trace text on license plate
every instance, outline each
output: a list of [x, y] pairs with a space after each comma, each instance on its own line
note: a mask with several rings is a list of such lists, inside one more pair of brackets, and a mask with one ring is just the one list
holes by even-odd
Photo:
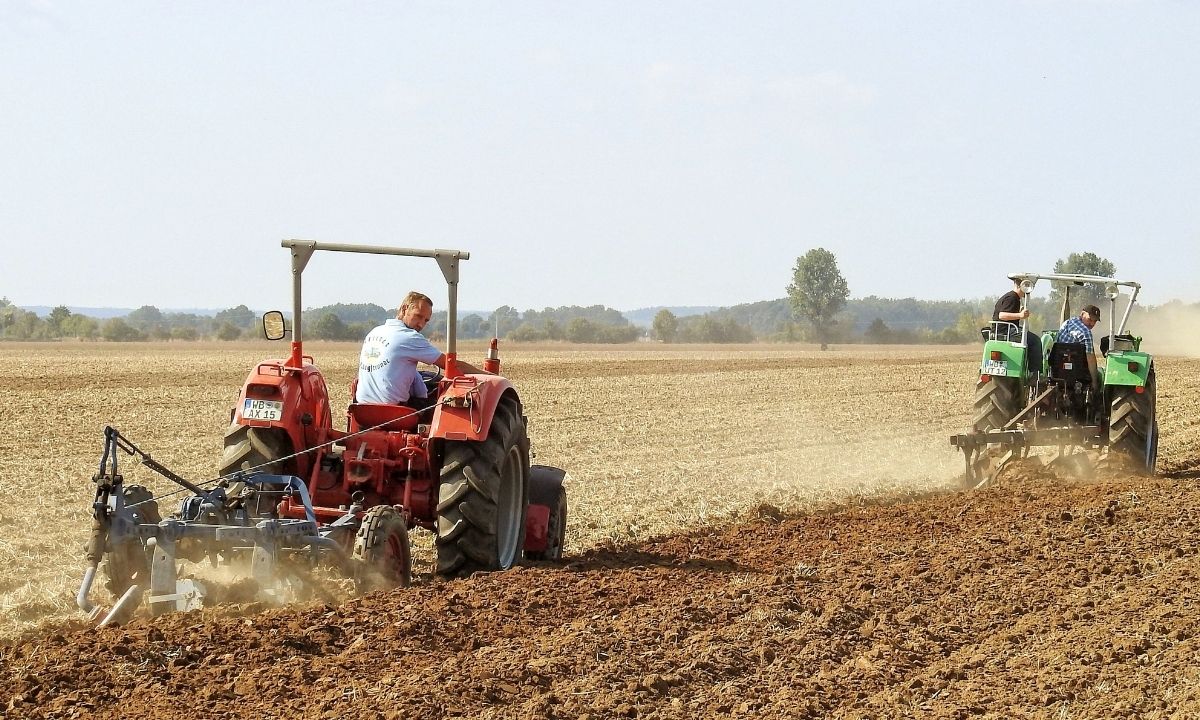
[[242, 413], [242, 418], [247, 419], [277, 421], [282, 418], [283, 403], [279, 401], [264, 400], [247, 398], [244, 402]]
[[999, 376], [1007, 376], [1007, 361], [1002, 360], [998, 361], [989, 360], [985, 360], [983, 365], [982, 372], [984, 374]]

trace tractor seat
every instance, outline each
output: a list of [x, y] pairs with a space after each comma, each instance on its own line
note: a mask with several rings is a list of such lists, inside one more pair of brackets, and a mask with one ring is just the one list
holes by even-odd
[[1100, 340], [1100, 346], [1102, 355], [1107, 356], [1110, 351], [1133, 351], [1137, 349], [1137, 342], [1134, 336], [1130, 334], [1121, 334], [1115, 336], [1115, 342], [1111, 348], [1109, 346], [1110, 337], [1107, 335], [1102, 336]]
[[357, 432], [362, 429], [375, 427], [387, 423], [378, 429], [382, 430], [393, 431], [401, 430], [412, 431], [416, 430], [419, 422], [419, 410], [403, 405], [362, 403], [351, 403], [347, 411], [349, 422], [348, 426], [349, 432]]
[[1056, 342], [1051, 349], [1049, 357], [1049, 374], [1051, 378], [1059, 379], [1065, 381], [1069, 387], [1077, 380], [1088, 386], [1092, 385], [1092, 378], [1088, 362], [1086, 345], [1079, 343], [1066, 343]]

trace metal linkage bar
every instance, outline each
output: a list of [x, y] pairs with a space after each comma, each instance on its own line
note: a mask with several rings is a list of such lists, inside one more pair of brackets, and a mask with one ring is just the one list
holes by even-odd
[[1099, 445], [1100, 426], [1082, 426], [1067, 428], [1053, 428], [1034, 430], [997, 430], [955, 435], [950, 437], [950, 445], [964, 449], [973, 449], [995, 444], [1008, 446], [1027, 447], [1073, 445]]
[[1052, 383], [1046, 390], [1039, 395], [1005, 425], [1003, 430], [1011, 430], [1028, 414], [1033, 410], [1047, 397], [1057, 390], [1057, 389]]
[[[139, 462], [157, 473], [194, 493], [213, 501], [208, 491], [180, 476], [156, 461], [147, 453], [143, 451], [126, 438], [117, 430], [109, 426], [105, 427], [106, 446], [101, 463], [101, 470], [103, 474], [103, 466], [110, 453], [110, 447], [118, 448], [130, 455], [137, 457]], [[112, 456], [113, 471], [115, 475], [116, 455], [113, 451]]]

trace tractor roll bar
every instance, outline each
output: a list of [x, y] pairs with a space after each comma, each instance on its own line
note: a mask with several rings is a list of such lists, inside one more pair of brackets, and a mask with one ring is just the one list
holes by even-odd
[[460, 250], [399, 248], [286, 239], [281, 242], [281, 246], [292, 250], [293, 302], [292, 352], [288, 364], [294, 367], [301, 367], [303, 363], [302, 340], [302, 290], [301, 279], [302, 273], [313, 253], [317, 250], [417, 257], [427, 257], [435, 259], [442, 271], [448, 286], [447, 345], [447, 356], [452, 359], [456, 354], [458, 261], [469, 259], [469, 252]]
[[[1023, 300], [1022, 307], [1026, 306], [1028, 294], [1039, 279], [1063, 283], [1065, 292], [1063, 310], [1066, 310], [1071, 285], [1095, 285], [1103, 288], [1105, 297], [1109, 300], [1109, 331], [1110, 343], [1114, 343], [1116, 335], [1124, 333], [1127, 322], [1141, 289], [1141, 283], [1104, 276], [1056, 273], [1044, 274], [1026, 272], [1008, 274], [1009, 279], [1020, 282], [1026, 289], [1026, 296]], [[1122, 287], [1131, 289], [1130, 298], [1118, 325], [1115, 321], [1116, 301]], [[1060, 322], [1065, 321], [1065, 317], [1060, 318]]]

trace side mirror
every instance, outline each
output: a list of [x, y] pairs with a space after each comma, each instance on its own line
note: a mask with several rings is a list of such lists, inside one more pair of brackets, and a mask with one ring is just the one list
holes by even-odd
[[264, 335], [269, 340], [280, 340], [285, 337], [287, 330], [284, 317], [282, 311], [269, 311], [265, 313], [262, 320]]

